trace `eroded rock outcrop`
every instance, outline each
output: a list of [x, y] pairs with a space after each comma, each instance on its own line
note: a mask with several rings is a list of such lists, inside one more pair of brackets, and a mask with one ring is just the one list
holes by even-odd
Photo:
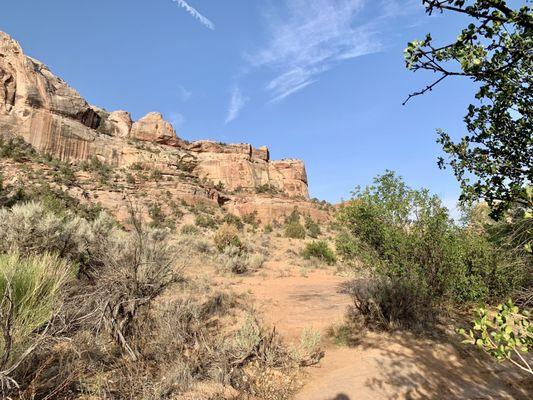
[[133, 124], [129, 136], [130, 138], [138, 140], [161, 144], [174, 147], [185, 147], [186, 142], [177, 137], [176, 133], [170, 123], [164, 120], [162, 114], [155, 112], [151, 112], [134, 123]]
[[21, 136], [40, 152], [50, 154], [64, 161], [79, 162], [95, 157], [113, 166], [126, 168], [134, 164], [139, 164], [171, 173], [181, 167], [180, 160], [189, 160], [186, 171], [202, 181], [209, 181], [224, 188], [227, 193], [246, 191], [253, 195], [256, 188], [267, 187], [282, 196], [304, 199], [308, 198], [307, 176], [303, 162], [298, 160], [271, 161], [268, 148], [262, 147], [257, 149], [248, 144], [225, 144], [208, 141], [189, 142], [178, 137], [172, 125], [159, 113], [152, 112], [135, 122], [127, 111], [114, 111], [110, 113], [86, 102], [79, 93], [53, 74], [44, 64], [25, 55], [19, 44], [8, 35], [0, 31], [0, 134], [13, 134]]

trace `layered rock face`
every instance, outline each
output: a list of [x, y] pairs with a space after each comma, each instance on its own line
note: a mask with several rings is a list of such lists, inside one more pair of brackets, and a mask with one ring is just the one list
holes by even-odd
[[127, 111], [109, 112], [89, 104], [73, 89], [49, 70], [44, 64], [25, 55], [19, 44], [8, 35], [0, 31], [0, 135], [13, 134], [21, 136], [40, 152], [52, 155], [64, 161], [79, 162], [96, 157], [101, 161], [117, 167], [127, 167], [139, 164], [169, 172], [175, 171], [180, 160], [189, 159], [190, 173], [202, 180], [206, 180], [222, 186], [229, 193], [241, 189], [252, 193], [257, 187], [266, 187], [286, 196], [308, 200], [308, 184], [304, 163], [298, 160], [271, 161], [268, 149], [264, 147], [257, 149], [248, 144], [224, 144], [208, 141], [188, 142], [178, 137], [171, 124], [164, 120], [160, 113], [151, 113], [135, 122]]

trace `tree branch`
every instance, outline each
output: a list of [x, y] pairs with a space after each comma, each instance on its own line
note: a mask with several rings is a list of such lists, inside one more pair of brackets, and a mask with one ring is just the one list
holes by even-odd
[[437, 85], [447, 77], [450, 75], [443, 75], [443, 76], [430, 85], [429, 85], [421, 91], [415, 92], [409, 95], [407, 99], [402, 103], [402, 106], [404, 106], [409, 102], [411, 98], [421, 95], [422, 95], [428, 91], [430, 91]]

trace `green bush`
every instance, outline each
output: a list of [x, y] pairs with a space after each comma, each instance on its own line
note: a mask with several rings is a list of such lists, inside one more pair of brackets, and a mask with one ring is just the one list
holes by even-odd
[[308, 236], [315, 239], [321, 234], [321, 230], [319, 224], [308, 216], [308, 217], [305, 218], [305, 227], [307, 231]]
[[448, 211], [437, 196], [431, 196], [427, 190], [412, 190], [391, 171], [375, 179], [374, 185], [363, 190], [357, 189], [352, 200], [342, 207], [337, 214], [337, 220], [342, 229], [337, 238], [337, 252], [345, 259], [352, 260], [356, 258], [379, 276], [394, 282], [407, 280], [416, 284], [421, 291], [425, 292], [432, 303], [479, 301], [492, 296], [500, 296], [512, 290], [523, 278], [514, 266], [514, 260], [492, 244], [489, 237], [458, 226], [449, 218]]
[[213, 229], [214, 228], [218, 225], [217, 221], [210, 215], [200, 214], [196, 216], [195, 221], [196, 226], [203, 228]]
[[234, 225], [237, 229], [241, 230], [244, 228], [244, 224], [242, 220], [237, 216], [233, 214], [229, 213], [224, 216], [222, 222]]
[[280, 193], [279, 189], [269, 184], [265, 184], [255, 188], [256, 193], [259, 194], [270, 194], [275, 195]]
[[285, 237], [289, 238], [298, 239], [305, 239], [306, 235], [306, 231], [305, 228], [301, 223], [297, 222], [289, 222], [289, 223], [285, 225]]
[[158, 203], [151, 203], [148, 208], [148, 213], [151, 220], [150, 227], [157, 228], [168, 228], [172, 230], [175, 229], [175, 223], [176, 223], [175, 219], [166, 214]]
[[306, 259], [316, 258], [321, 260], [331, 265], [336, 263], [336, 259], [335, 255], [333, 251], [329, 246], [327, 242], [323, 241], [316, 241], [307, 244], [302, 253], [302, 256]]
[[24, 187], [10, 187], [10, 191], [4, 200], [1, 205], [8, 207], [12, 207], [13, 205], [31, 202], [39, 202], [47, 210], [55, 214], [64, 216], [66, 213], [71, 212], [79, 216], [88, 220], [93, 220], [98, 217], [102, 210], [101, 204], [90, 204], [82, 203], [79, 199], [60, 189], [53, 188], [46, 182], [38, 182], [40, 183]]
[[12, 138], [6, 139], [0, 134], [0, 158], [10, 158], [18, 162], [22, 162], [28, 159], [34, 159], [37, 155], [36, 151], [27, 143], [22, 138], [17, 136]]

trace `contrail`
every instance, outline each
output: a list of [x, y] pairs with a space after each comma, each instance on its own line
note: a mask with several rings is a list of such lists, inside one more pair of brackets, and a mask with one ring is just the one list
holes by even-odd
[[194, 8], [188, 4], [185, 0], [172, 0], [175, 2], [181, 7], [185, 9], [189, 14], [198, 20], [201, 24], [210, 29], [214, 31], [215, 27], [214, 23], [204, 16]]

